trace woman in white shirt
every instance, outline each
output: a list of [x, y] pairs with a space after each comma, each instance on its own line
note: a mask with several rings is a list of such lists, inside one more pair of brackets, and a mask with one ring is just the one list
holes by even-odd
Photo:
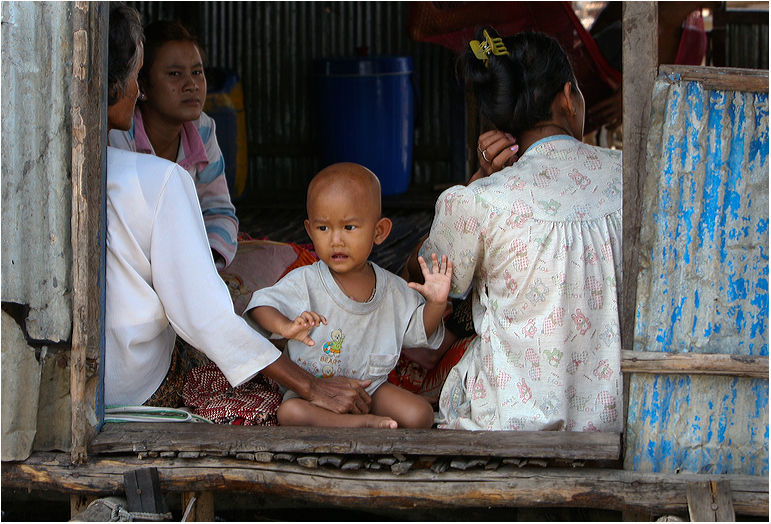
[[[337, 412], [367, 413], [371, 397], [363, 390], [369, 382], [349, 379], [319, 379], [299, 368], [235, 314], [229, 293], [215, 267], [194, 185], [190, 175], [178, 165], [158, 157], [107, 147], [107, 235], [105, 337], [105, 405], [142, 405], [173, 379], [172, 373], [184, 373], [184, 366], [171, 367], [177, 336], [200, 351], [217, 364], [233, 387], [252, 379], [258, 372], [297, 392], [315, 404]], [[110, 11], [108, 82], [108, 129], [130, 130], [138, 91], [137, 76], [142, 64], [142, 29], [139, 15], [133, 8], [118, 6]]]

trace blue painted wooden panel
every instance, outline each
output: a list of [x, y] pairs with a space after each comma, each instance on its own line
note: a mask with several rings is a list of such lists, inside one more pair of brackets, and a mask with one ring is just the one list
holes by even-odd
[[[683, 82], [676, 76], [657, 78], [654, 92], [647, 164], [648, 172], [644, 193], [634, 350], [639, 351], [685, 352], [768, 355], [768, 93], [705, 90], [700, 82]], [[768, 475], [768, 380], [707, 376], [653, 375], [633, 374], [630, 381], [625, 468], [641, 471], [662, 472], [677, 471]]]

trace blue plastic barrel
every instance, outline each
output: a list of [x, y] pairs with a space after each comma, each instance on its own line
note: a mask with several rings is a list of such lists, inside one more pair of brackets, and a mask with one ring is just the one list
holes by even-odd
[[339, 162], [353, 162], [363, 165], [373, 171], [380, 179], [383, 196], [400, 194], [408, 189], [411, 174], [414, 127], [414, 94], [412, 82], [413, 62], [411, 57], [375, 56], [350, 57], [318, 60], [314, 62], [314, 73], [316, 80], [317, 113], [322, 162], [326, 166]]

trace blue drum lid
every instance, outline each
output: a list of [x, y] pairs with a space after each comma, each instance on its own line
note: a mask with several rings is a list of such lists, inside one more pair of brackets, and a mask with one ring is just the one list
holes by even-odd
[[393, 74], [408, 74], [413, 72], [413, 61], [411, 56], [362, 56], [318, 59], [313, 62], [313, 73], [317, 75], [330, 76], [367, 76]]

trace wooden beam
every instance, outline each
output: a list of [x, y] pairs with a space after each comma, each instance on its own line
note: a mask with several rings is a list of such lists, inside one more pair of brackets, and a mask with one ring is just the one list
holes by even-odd
[[464, 431], [459, 430], [411, 429], [333, 428], [236, 426], [193, 423], [107, 423], [92, 442], [92, 451], [98, 453], [159, 453], [169, 452], [194, 453], [220, 456], [239, 453], [255, 453], [269, 451], [273, 453], [301, 453], [368, 454], [378, 455], [399, 453], [405, 455], [491, 456], [525, 458], [553, 458], [577, 460], [616, 460], [620, 455], [620, 435], [611, 433], [584, 432]]
[[694, 81], [702, 83], [705, 89], [710, 90], [743, 91], [748, 92], [769, 92], [769, 79], [768, 70], [743, 69], [739, 68], [724, 68], [677, 65], [662, 65], [659, 69], [660, 73], [668, 76], [679, 75], [682, 81]]
[[81, 466], [73, 468], [67, 454], [36, 452], [26, 462], [2, 462], [2, 486], [7, 489], [39, 489], [78, 494], [113, 494], [123, 490], [123, 471], [142, 467], [157, 467], [163, 492], [218, 491], [238, 491], [264, 494], [348, 507], [387, 507], [396, 509], [450, 507], [598, 507], [621, 511], [635, 510], [655, 514], [685, 513], [687, 509], [686, 483], [709, 481], [729, 481], [734, 510], [739, 514], [768, 516], [768, 478], [742, 475], [715, 475], [642, 473], [612, 469], [520, 467], [506, 464], [495, 470], [478, 469], [470, 470], [448, 469], [440, 474], [427, 467], [396, 476], [389, 471], [351, 470], [319, 468], [308, 469], [293, 463], [280, 462], [262, 463], [225, 457], [209, 457], [192, 460], [173, 458], [140, 459], [133, 456], [92, 456]]
[[653, 89], [658, 63], [658, 11], [657, 2], [622, 2], [623, 45], [623, 133], [624, 139], [623, 162], [623, 242], [622, 249], [624, 278], [621, 300], [621, 329], [622, 347], [633, 347], [634, 329], [636, 312], [639, 241], [642, 216], [643, 187], [647, 174], [646, 162]]
[[[624, 139], [622, 176], [623, 180], [622, 243], [622, 262], [623, 282], [619, 306], [621, 347], [633, 347], [637, 300], [637, 280], [639, 269], [639, 251], [644, 183], [647, 176], [647, 146], [650, 124], [653, 88], [658, 60], [658, 3], [649, 1], [636, 2], [622, 2], [622, 91], [623, 117], [622, 130]], [[625, 414], [629, 405], [629, 375], [623, 375], [623, 405]]]
[[72, 461], [77, 464], [86, 459], [88, 439], [97, 432], [89, 420], [94, 418], [96, 402], [95, 396], [97, 376], [89, 378], [87, 371], [87, 360], [99, 362], [102, 316], [101, 312], [104, 272], [103, 198], [106, 132], [103, 103], [106, 98], [102, 82], [102, 73], [107, 70], [105, 48], [108, 7], [104, 2], [74, 2], [73, 13], [72, 145], [72, 203], [71, 236], [73, 263], [73, 325], [70, 363], [71, 367], [72, 434], [71, 449]]
[[731, 497], [731, 490], [729, 482], [725, 480], [718, 481], [686, 482], [686, 494], [690, 519], [694, 522], [736, 522]]
[[769, 373], [769, 361], [768, 356], [684, 353], [644, 352], [622, 350], [621, 372], [665, 374], [712, 375], [724, 375], [768, 379]]

